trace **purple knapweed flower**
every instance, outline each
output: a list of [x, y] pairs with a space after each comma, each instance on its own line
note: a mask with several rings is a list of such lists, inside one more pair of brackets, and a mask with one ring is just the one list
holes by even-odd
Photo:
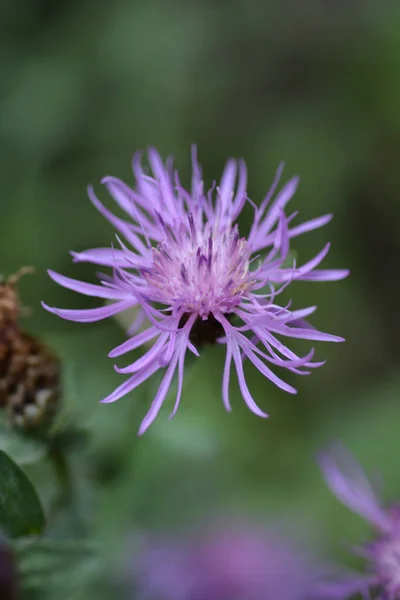
[[368, 590], [373, 592], [374, 597], [384, 600], [400, 600], [400, 505], [385, 508], [362, 469], [349, 453], [343, 447], [335, 447], [332, 452], [324, 454], [320, 460], [321, 465], [325, 479], [329, 487], [339, 500], [354, 512], [363, 517], [372, 527], [375, 533], [375, 540], [355, 549], [355, 554], [366, 559], [368, 564], [367, 573], [359, 581], [359, 591], [365, 595]]
[[345, 598], [346, 580], [338, 570], [316, 562], [313, 556], [299, 542], [285, 537], [278, 531], [259, 526], [223, 525], [212, 530], [207, 528], [202, 533], [196, 532], [177, 539], [149, 539], [137, 547], [128, 570], [128, 580], [133, 585], [135, 598], [142, 600], [273, 600], [277, 598], [284, 600], [337, 600]]
[[164, 165], [158, 153], [152, 148], [148, 154], [153, 177], [142, 170], [140, 154], [136, 154], [132, 163], [137, 187], [132, 189], [115, 177], [105, 177], [102, 182], [129, 220], [115, 216], [99, 200], [90, 186], [88, 193], [91, 201], [125, 239], [129, 246], [117, 236], [119, 248], [98, 248], [72, 254], [75, 262], [89, 262], [113, 268], [112, 276], [99, 274], [100, 285], [86, 283], [49, 271], [50, 276], [60, 285], [83, 294], [113, 301], [96, 309], [72, 310], [44, 307], [65, 319], [80, 322], [95, 322], [135, 306], [140, 311], [129, 331], [130, 338], [109, 353], [113, 358], [153, 341], [153, 346], [131, 365], [115, 370], [131, 376], [102, 402], [113, 402], [133, 390], [161, 368], [166, 367], [166, 372], [147, 415], [138, 432], [143, 433], [155, 419], [167, 394], [176, 370], [178, 375], [178, 387], [173, 416], [178, 408], [182, 390], [185, 356], [188, 350], [197, 356], [203, 343], [221, 343], [226, 345], [226, 359], [222, 384], [222, 397], [226, 409], [230, 411], [229, 386], [232, 360], [235, 366], [241, 392], [249, 408], [257, 415], [266, 418], [251, 396], [243, 373], [243, 358], [248, 358], [262, 374], [283, 390], [294, 394], [296, 390], [277, 376], [268, 365], [282, 367], [298, 374], [308, 374], [308, 369], [323, 364], [312, 362], [313, 349], [304, 357], [297, 356], [277, 336], [323, 341], [343, 341], [343, 338], [318, 331], [304, 321], [317, 307], [294, 310], [277, 304], [277, 297], [293, 280], [314, 281], [337, 281], [347, 276], [348, 270], [321, 270], [317, 268], [328, 253], [329, 243], [313, 258], [301, 266], [287, 264], [290, 239], [320, 227], [331, 221], [330, 214], [291, 227], [295, 212], [286, 217], [284, 210], [297, 189], [298, 179], [294, 177], [281, 189], [272, 203], [282, 169], [281, 165], [271, 188], [259, 207], [254, 206], [255, 216], [247, 239], [240, 237], [236, 221], [248, 199], [246, 192], [246, 167], [243, 161], [228, 160], [219, 187], [205, 192], [200, 169], [194, 149], [191, 191], [184, 190], [170, 160]]

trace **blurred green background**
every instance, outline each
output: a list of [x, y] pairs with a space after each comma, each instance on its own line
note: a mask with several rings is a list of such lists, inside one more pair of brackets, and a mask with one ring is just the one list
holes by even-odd
[[[37, 275], [24, 278], [19, 286], [24, 304], [35, 308], [34, 315], [24, 322], [27, 329], [43, 337], [64, 360], [66, 407], [90, 434], [89, 448], [71, 456], [90, 537], [106, 542], [109, 567], [121, 560], [129, 530], [180, 528], [217, 512], [236, 510], [267, 520], [284, 514], [294, 518], [335, 556], [348, 560], [343, 542], [358, 542], [364, 526], [332, 498], [324, 486], [315, 462], [316, 453], [334, 438], [344, 441], [368, 469], [380, 469], [385, 483], [385, 497], [395, 499], [400, 493], [398, 436], [400, 380], [398, 330], [399, 284], [397, 280], [400, 212], [400, 6], [398, 2], [328, 1], [187, 1], [0, 0], [0, 102], [1, 270], [6, 276], [26, 264], [37, 267]], [[113, 227], [98, 214], [86, 197], [86, 185], [92, 182], [102, 198], [107, 198], [98, 181], [109, 173], [133, 184], [130, 162], [133, 151], [155, 145], [164, 156], [173, 155], [185, 183], [190, 179], [190, 144], [196, 143], [207, 183], [219, 178], [227, 157], [244, 157], [249, 168], [249, 196], [258, 204], [268, 189], [280, 160], [285, 160], [284, 178], [298, 173], [302, 181], [291, 207], [303, 220], [332, 211], [336, 218], [327, 227], [294, 241], [300, 262], [308, 260], [330, 239], [333, 245], [324, 267], [349, 267], [353, 275], [342, 283], [296, 283], [289, 289], [294, 308], [317, 304], [320, 308], [313, 321], [319, 328], [346, 337], [346, 344], [319, 345], [317, 357], [329, 361], [309, 378], [292, 379], [300, 393], [295, 397], [284, 394], [247, 364], [248, 382], [259, 405], [271, 415], [268, 421], [259, 420], [245, 408], [235, 382], [232, 386], [233, 413], [225, 414], [220, 393], [224, 349], [209, 348], [188, 372], [180, 410], [172, 422], [165, 421], [171, 403], [142, 439], [135, 435], [155, 387], [153, 382], [110, 406], [97, 403], [122, 381], [106, 354], [125, 337], [116, 321], [84, 325], [65, 322], [41, 310], [40, 301], [67, 308], [95, 306], [95, 302], [54, 285], [46, 274], [46, 268], [94, 282], [94, 267], [72, 264], [68, 251], [108, 245], [114, 240]], [[51, 598], [114, 597], [97, 574], [88, 588], [65, 591], [59, 580]], [[28, 468], [45, 502], [54, 481], [43, 465]], [[250, 209], [241, 222], [241, 234], [246, 234], [251, 218]], [[71, 571], [78, 581], [76, 564]]]

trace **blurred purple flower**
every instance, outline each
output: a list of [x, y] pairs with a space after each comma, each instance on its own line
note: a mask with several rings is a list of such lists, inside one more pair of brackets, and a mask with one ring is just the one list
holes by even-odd
[[129, 575], [135, 590], [135, 596], [142, 600], [274, 600], [329, 600], [345, 598], [348, 588], [346, 579], [336, 571], [317, 564], [305, 550], [273, 531], [238, 526], [231, 528], [220, 528], [189, 538], [145, 543], [138, 549], [133, 568]]
[[368, 590], [373, 591], [375, 597], [384, 600], [397, 600], [400, 596], [400, 505], [389, 508], [385, 508], [362, 469], [350, 454], [343, 447], [337, 446], [330, 452], [323, 455], [320, 460], [325, 479], [330, 489], [342, 503], [365, 519], [373, 528], [375, 532], [375, 540], [355, 549], [355, 555], [364, 557], [367, 561], [368, 567], [365, 576], [359, 579], [359, 591], [365, 595]]
[[[348, 275], [348, 270], [321, 270], [317, 268], [328, 253], [330, 243], [304, 265], [288, 264], [290, 239], [323, 226], [330, 221], [332, 215], [325, 215], [292, 227], [295, 212], [286, 217], [284, 210], [297, 189], [298, 179], [294, 178], [284, 185], [272, 202], [282, 170], [280, 165], [271, 189], [258, 207], [253, 206], [246, 194], [247, 176], [244, 161], [228, 160], [213, 201], [214, 186], [206, 194], [194, 148], [191, 192], [184, 190], [170, 160], [164, 165], [158, 153], [152, 148], [148, 154], [153, 177], [142, 170], [140, 154], [135, 155], [132, 165], [137, 184], [135, 191], [118, 179], [109, 176], [102, 180], [110, 194], [131, 220], [127, 221], [113, 215], [99, 200], [90, 186], [88, 194], [95, 207], [106, 217], [129, 244], [130, 248], [117, 236], [120, 248], [98, 248], [72, 254], [76, 262], [89, 262], [113, 268], [113, 276], [99, 274], [100, 285], [85, 283], [48, 271], [54, 281], [69, 289], [113, 302], [95, 309], [73, 310], [43, 307], [65, 319], [81, 322], [92, 322], [106, 318], [134, 306], [139, 308], [139, 314], [129, 331], [130, 338], [111, 352], [109, 356], [114, 358], [154, 340], [153, 346], [131, 365], [115, 370], [131, 376], [102, 402], [113, 402], [130, 392], [161, 368], [168, 367], [149, 411], [138, 432], [143, 433], [155, 419], [169, 390], [174, 374], [178, 372], [178, 390], [172, 416], [176, 413], [181, 397], [186, 350], [196, 355], [204, 343], [221, 343], [227, 345], [222, 387], [222, 397], [226, 409], [230, 411], [229, 388], [231, 365], [233, 360], [242, 394], [249, 408], [258, 416], [267, 417], [254, 401], [247, 386], [243, 370], [243, 360], [246, 356], [269, 380], [288, 393], [296, 393], [295, 389], [277, 376], [268, 365], [283, 367], [297, 374], [310, 374], [308, 369], [324, 364], [311, 361], [315, 350], [300, 358], [275, 336], [339, 342], [344, 338], [317, 331], [303, 321], [316, 310], [315, 306], [293, 311], [276, 303], [277, 296], [294, 280], [313, 281], [330, 281], [342, 279]], [[236, 221], [247, 201], [254, 207], [255, 216], [247, 239], [240, 237]], [[146, 330], [139, 331], [146, 322]]]
[[13, 552], [0, 533], [0, 600], [16, 600], [18, 596], [18, 576]]

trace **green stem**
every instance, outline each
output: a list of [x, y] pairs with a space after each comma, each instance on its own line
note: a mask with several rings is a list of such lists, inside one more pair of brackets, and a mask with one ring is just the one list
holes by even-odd
[[63, 451], [54, 446], [50, 448], [49, 457], [52, 463], [58, 480], [59, 492], [57, 500], [57, 504], [62, 506], [67, 505], [73, 500], [73, 488], [70, 468], [68, 460]]
[[68, 459], [63, 450], [55, 445], [49, 447], [49, 458], [52, 463], [58, 482], [58, 491], [50, 509], [49, 522], [50, 526], [55, 521], [59, 514], [64, 509], [69, 509], [69, 513], [71, 518], [71, 533], [80, 538], [84, 532], [84, 527], [79, 516], [76, 501], [75, 488]]

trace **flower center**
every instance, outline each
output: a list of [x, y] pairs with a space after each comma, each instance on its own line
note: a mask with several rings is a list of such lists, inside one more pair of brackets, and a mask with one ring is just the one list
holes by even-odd
[[[196, 348], [199, 349], [206, 344], [216, 344], [217, 339], [224, 336], [224, 330], [222, 325], [211, 313], [207, 319], [197, 318], [191, 329], [189, 338]], [[190, 313], [185, 313], [180, 320], [178, 328], [182, 328], [190, 317]], [[225, 316], [230, 322], [233, 315], [227, 314]]]
[[151, 267], [142, 269], [142, 273], [148, 285], [148, 295], [150, 300], [168, 305], [171, 309], [189, 314], [197, 314], [205, 320], [210, 313], [216, 310], [226, 313], [239, 304], [243, 295], [251, 285], [249, 277], [249, 260], [250, 254], [246, 240], [239, 237], [237, 226], [219, 231], [216, 226], [211, 230], [210, 224], [196, 223], [190, 213], [187, 224], [181, 222], [172, 226], [167, 226], [162, 222], [166, 238], [153, 251], [153, 261]]

